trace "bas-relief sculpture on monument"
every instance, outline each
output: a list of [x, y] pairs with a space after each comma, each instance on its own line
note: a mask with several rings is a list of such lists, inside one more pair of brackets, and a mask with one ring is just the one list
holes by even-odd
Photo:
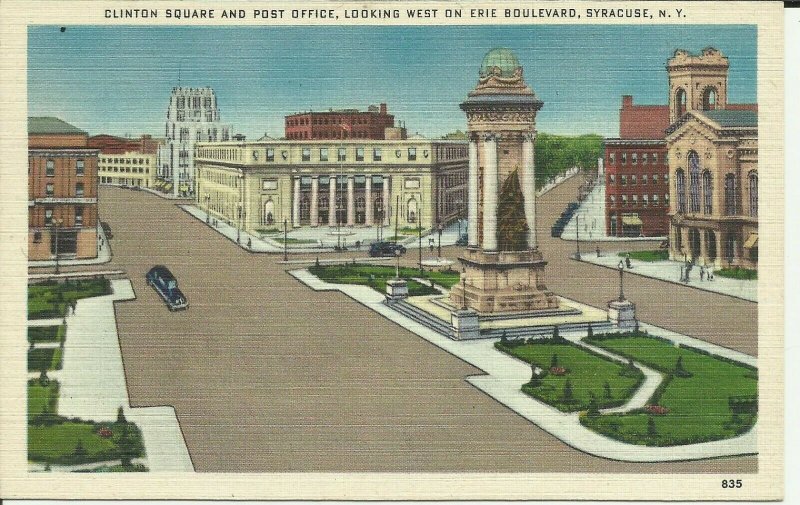
[[544, 281], [545, 262], [537, 247], [536, 232], [534, 143], [536, 138], [535, 117], [543, 103], [524, 81], [522, 68], [513, 52], [502, 47], [488, 52], [482, 61], [478, 84], [461, 105], [467, 116], [469, 141], [468, 207], [469, 237], [468, 249], [460, 260], [463, 265], [462, 282], [451, 289], [450, 301], [454, 306], [471, 308], [481, 314], [512, 313], [558, 308], [558, 298], [546, 288]]

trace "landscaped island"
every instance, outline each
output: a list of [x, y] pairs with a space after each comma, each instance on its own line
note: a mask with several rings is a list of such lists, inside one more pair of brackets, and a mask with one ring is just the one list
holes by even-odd
[[34, 319], [62, 318], [66, 315], [69, 305], [80, 299], [111, 294], [110, 280], [103, 278], [102, 279], [74, 280], [61, 283], [53, 281], [28, 285], [28, 319]]
[[[353, 284], [369, 286], [383, 294], [386, 290], [386, 281], [395, 277], [396, 271], [395, 267], [364, 264], [354, 264], [332, 265], [315, 265], [308, 268], [309, 272], [325, 282], [337, 284]], [[422, 275], [417, 268], [400, 267], [400, 276], [408, 280], [409, 296], [417, 296], [437, 294], [440, 292], [426, 283], [420, 283], [412, 278], [422, 278], [449, 289], [459, 281], [460, 275], [456, 270], [434, 271], [425, 271]]]
[[[585, 410], [592, 408], [608, 408], [622, 405], [636, 391], [645, 376], [638, 368], [620, 363], [580, 347], [564, 339], [554, 338], [550, 339], [509, 340], [503, 339], [495, 344], [496, 349], [532, 364], [532, 377], [530, 382], [522, 386], [522, 391], [531, 396], [565, 412], [571, 412]], [[536, 377], [536, 368], [541, 370]]]
[[657, 446], [681, 445], [728, 438], [745, 433], [754, 425], [757, 415], [757, 368], [707, 354], [703, 351], [683, 346], [640, 332], [596, 335], [585, 342], [637, 361], [664, 374], [664, 380], [644, 409], [623, 414], [599, 415], [582, 415], [581, 421], [583, 425], [608, 437], [635, 444]]

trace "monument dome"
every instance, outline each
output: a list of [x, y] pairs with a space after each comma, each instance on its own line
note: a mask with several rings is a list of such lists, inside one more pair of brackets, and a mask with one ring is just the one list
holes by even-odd
[[479, 77], [486, 77], [493, 74], [505, 78], [509, 78], [514, 77], [516, 72], [521, 66], [517, 57], [512, 50], [505, 48], [495, 48], [486, 53], [482, 62], [479, 73]]

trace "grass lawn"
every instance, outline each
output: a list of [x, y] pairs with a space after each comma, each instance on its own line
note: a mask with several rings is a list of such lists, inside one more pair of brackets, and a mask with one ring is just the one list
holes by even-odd
[[[67, 420], [56, 424], [42, 425], [28, 424], [28, 459], [32, 461], [60, 464], [79, 464], [100, 461], [108, 461], [121, 459], [119, 444], [123, 428], [113, 423], [106, 423], [102, 424], [84, 421]], [[145, 453], [140, 430], [133, 424], [127, 423], [130, 433], [131, 457], [140, 457]], [[109, 428], [113, 434], [110, 438], [103, 438], [98, 432], [103, 427]]]
[[62, 349], [58, 348], [36, 348], [28, 351], [28, 372], [35, 372], [43, 370], [60, 370], [62, 366]]
[[622, 252], [617, 255], [621, 257], [626, 257], [629, 255], [632, 260], [636, 260], [648, 262], [664, 261], [669, 259], [669, 255], [668, 250], [653, 250], [649, 251], [638, 251]]
[[723, 277], [735, 279], [740, 280], [757, 280], [757, 270], [746, 269], [746, 268], [735, 267], [733, 268], [724, 268], [719, 270], [715, 270], [713, 274]]
[[105, 465], [89, 470], [76, 470], [75, 473], [106, 473], [129, 472], [147, 472], [148, 470], [146, 466], [141, 464], [134, 464], [127, 467], [120, 464], [116, 465]]
[[[395, 277], [395, 267], [374, 265], [356, 264], [346, 265], [327, 265], [310, 267], [309, 271], [320, 279], [330, 283], [353, 284], [369, 286], [381, 293], [386, 293], [386, 281]], [[458, 282], [459, 276], [458, 272], [452, 271], [450, 272], [426, 272], [425, 277], [432, 278], [435, 282], [449, 287]], [[408, 280], [409, 296], [417, 296], [435, 294], [440, 293], [426, 284], [422, 284], [413, 280]], [[420, 271], [415, 268], [401, 267], [400, 272], [401, 277], [408, 279], [412, 277], [420, 277]]]
[[70, 302], [85, 298], [111, 294], [110, 283], [107, 279], [89, 279], [83, 280], [67, 281], [63, 283], [53, 281], [37, 284], [28, 285], [28, 319], [57, 318], [64, 316]]
[[[729, 397], [741, 397], [755, 399], [757, 394], [757, 372], [744, 365], [737, 364], [690, 349], [676, 347], [671, 343], [639, 333], [626, 336], [596, 336], [588, 342], [618, 354], [630, 357], [667, 375], [668, 382], [649, 402], [665, 407], [670, 411], [663, 415], [651, 415], [645, 412], [584, 417], [582, 421], [584, 425], [609, 437], [632, 443], [663, 446], [684, 444], [728, 438], [747, 431], [754, 424], [756, 416], [755, 409], [734, 413], [729, 402]], [[692, 377], [681, 377], [673, 373], [679, 356], [684, 370], [690, 373]], [[647, 428], [650, 417], [654, 423], [655, 433]]]
[[65, 325], [60, 325], [56, 326], [36, 326], [28, 328], [28, 342], [32, 344], [39, 343], [49, 343], [54, 342], [63, 343], [65, 337], [66, 329]]
[[[554, 354], [557, 359], [557, 367], [565, 368], [568, 372], [564, 375], [547, 374], [537, 386], [526, 384], [522, 386], [523, 392], [563, 411], [568, 412], [588, 409], [591, 396], [593, 393], [600, 408], [617, 406], [624, 403], [636, 390], [644, 378], [640, 370], [631, 371], [624, 365], [599, 356], [568, 342], [560, 343], [548, 341], [534, 342], [528, 344], [509, 346], [503, 345], [500, 341], [495, 345], [498, 349], [529, 363], [534, 364], [545, 370], [550, 370]], [[563, 397], [567, 380], [571, 382], [573, 399], [569, 401]], [[609, 386], [610, 398], [605, 386], [606, 382]]]
[[[285, 244], [317, 244], [319, 241], [312, 239], [301, 239], [289, 237], [285, 238]], [[272, 239], [277, 242], [284, 243], [284, 237], [278, 237]]]
[[57, 412], [59, 389], [60, 386], [58, 382], [52, 379], [45, 387], [40, 384], [38, 379], [28, 380], [28, 416], [31, 418], [39, 414], [46, 409], [51, 413]]

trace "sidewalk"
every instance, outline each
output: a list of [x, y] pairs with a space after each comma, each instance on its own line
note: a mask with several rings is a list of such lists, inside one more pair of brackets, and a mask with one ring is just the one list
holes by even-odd
[[[59, 267], [63, 267], [87, 265], [101, 264], [110, 262], [113, 256], [110, 244], [102, 228], [98, 226], [98, 255], [96, 258], [84, 259], [59, 259], [58, 263]], [[44, 267], [51, 266], [55, 267], [55, 260], [44, 260], [38, 261], [28, 260], [28, 267]]]
[[87, 420], [102, 421], [115, 421], [118, 407], [123, 406], [126, 418], [141, 429], [144, 442], [148, 469], [152, 472], [165, 471], [194, 471], [174, 410], [171, 406], [132, 408], [129, 403], [122, 357], [118, 340], [114, 307], [114, 302], [136, 299], [129, 280], [111, 280], [113, 294], [78, 300], [75, 312], [67, 317], [67, 332], [63, 354], [63, 368], [56, 375], [61, 384], [59, 403], [59, 414], [68, 417], [79, 417]]
[[[366, 286], [330, 284], [320, 280], [304, 270], [296, 270], [289, 273], [315, 290], [339, 290], [360, 303], [462, 360], [484, 371], [485, 375], [470, 376], [466, 380], [498, 401], [570, 446], [589, 454], [621, 461], [646, 462], [679, 461], [754, 454], [758, 452], [755, 427], [743, 435], [731, 439], [687, 445], [668, 447], [653, 447], [633, 445], [610, 439], [583, 427], [579, 421], [578, 413], [565, 413], [535, 400], [521, 391], [520, 387], [529, 380], [531, 371], [528, 364], [497, 351], [494, 347], [494, 338], [468, 341], [454, 341], [400, 314], [383, 303], [385, 297]], [[687, 337], [682, 337], [697, 347], [705, 346], [718, 347]], [[636, 395], [626, 406], [642, 403], [640, 396]], [[581, 334], [565, 334], [566, 339], [581, 338]]]
[[[628, 242], [647, 241], [663, 241], [667, 237], [624, 237], [610, 236], [606, 234], [606, 216], [605, 211], [606, 187], [604, 183], [597, 183], [581, 204], [563, 230], [561, 239], [575, 241], [577, 233], [580, 242], [589, 241]], [[578, 226], [580, 226], [580, 230], [578, 234]]]
[[[649, 277], [702, 290], [730, 296], [753, 302], [758, 302], [758, 280], [741, 280], [726, 278], [715, 274], [714, 281], [700, 280], [699, 266], [695, 266], [690, 273], [689, 283], [680, 282], [681, 269], [683, 262], [669, 260], [649, 262], [631, 259], [632, 269], [625, 268], [625, 273]], [[619, 261], [625, 259], [614, 252], [605, 252], [598, 258], [594, 251], [588, 251], [580, 256], [582, 261], [614, 269], [618, 268]]]

